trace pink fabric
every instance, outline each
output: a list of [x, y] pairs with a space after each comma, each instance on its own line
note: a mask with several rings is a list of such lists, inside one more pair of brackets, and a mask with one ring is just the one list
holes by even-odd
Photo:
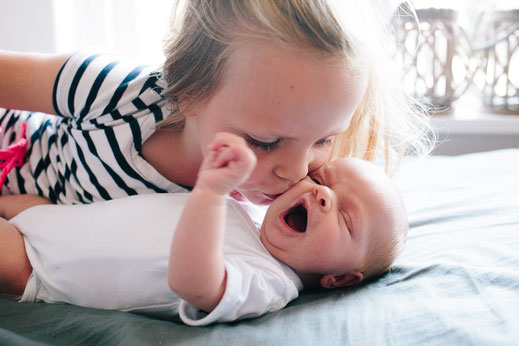
[[245, 201], [245, 199], [243, 195], [239, 192], [237, 190], [233, 190], [230, 194], [231, 197], [238, 201]]
[[22, 129], [20, 139], [16, 142], [12, 144], [5, 150], [0, 150], [0, 188], [3, 186], [7, 175], [14, 167], [19, 167], [23, 165], [23, 160], [27, 151], [27, 141], [25, 137], [27, 127], [27, 123], [22, 123]]

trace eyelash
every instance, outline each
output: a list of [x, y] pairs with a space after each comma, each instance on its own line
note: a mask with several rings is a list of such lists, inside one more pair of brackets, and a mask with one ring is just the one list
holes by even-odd
[[248, 135], [244, 135], [246, 136], [244, 137], [248, 144], [252, 147], [258, 148], [264, 151], [271, 151], [277, 149], [279, 146], [280, 139], [275, 140], [277, 141], [271, 142], [265, 142], [259, 141], [253, 138]]
[[341, 215], [347, 228], [351, 235], [352, 228], [351, 230], [351, 226], [348, 221], [349, 217], [350, 216], [346, 216], [348, 215], [344, 213], [341, 213]]
[[[245, 139], [251, 147], [259, 148], [260, 149], [264, 151], [270, 151], [275, 150], [279, 148], [280, 139], [275, 140], [277, 141], [271, 142], [265, 142], [259, 141], [248, 135], [245, 135]], [[332, 138], [325, 138], [316, 142], [315, 145], [320, 147], [323, 146], [328, 146], [332, 144]]]
[[324, 138], [316, 142], [315, 145], [320, 146], [328, 146], [332, 144], [332, 138], [330, 137], [326, 138]]

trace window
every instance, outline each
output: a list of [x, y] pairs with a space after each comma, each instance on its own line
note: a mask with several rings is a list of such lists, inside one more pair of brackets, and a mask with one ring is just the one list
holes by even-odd
[[[441, 33], [431, 34], [434, 25], [442, 29], [453, 23], [448, 13], [456, 12], [457, 16], [455, 24], [462, 32], [453, 40], [455, 44], [451, 53], [452, 60], [444, 66], [429, 64], [429, 70], [423, 73], [423, 85], [428, 79], [433, 81], [430, 90], [422, 85], [422, 92], [429, 91], [430, 95], [445, 96], [445, 78], [454, 81], [454, 98], [446, 104], [445, 110], [432, 118], [433, 125], [439, 130], [440, 142], [435, 154], [457, 154], [513, 147], [519, 147], [519, 61], [519, 2], [515, 0], [417, 0], [413, 2], [417, 10], [443, 7], [445, 16], [424, 24], [424, 35], [430, 40], [422, 58], [431, 62], [435, 56], [439, 60], [445, 56], [447, 35]], [[433, 73], [435, 68], [444, 72], [443, 80]], [[418, 61], [414, 61], [416, 68], [420, 68]], [[415, 86], [414, 91], [421, 91]], [[421, 71], [414, 71], [417, 75]], [[428, 21], [425, 15], [424, 22]]]
[[486, 0], [459, 0], [455, 1], [435, 0], [417, 0], [413, 2], [417, 10], [419, 24], [409, 16], [403, 15], [399, 33], [405, 57], [410, 68], [408, 79], [408, 86], [440, 107], [451, 107], [456, 100], [477, 92], [487, 108], [497, 111], [519, 112], [519, 4], [513, 0], [490, 1]]

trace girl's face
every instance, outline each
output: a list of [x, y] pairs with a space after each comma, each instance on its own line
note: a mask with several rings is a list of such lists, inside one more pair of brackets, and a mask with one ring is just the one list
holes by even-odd
[[348, 128], [353, 113], [361, 101], [366, 89], [367, 76], [351, 76], [342, 62], [323, 61], [301, 50], [282, 48], [262, 40], [238, 46], [230, 55], [225, 72], [217, 89], [208, 99], [195, 105], [186, 113], [187, 121], [194, 125], [204, 156], [207, 146], [217, 132], [225, 131], [237, 134], [246, 140], [257, 156], [258, 163], [250, 178], [237, 190], [254, 204], [267, 204], [307, 175], [328, 161], [334, 137]]

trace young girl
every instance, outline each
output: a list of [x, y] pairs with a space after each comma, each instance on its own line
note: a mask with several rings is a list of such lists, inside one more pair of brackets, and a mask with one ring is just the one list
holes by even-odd
[[8, 150], [12, 155], [3, 157], [5, 181], [1, 194], [37, 194], [61, 204], [88, 203], [131, 195], [160, 192], [181, 192], [193, 186], [208, 143], [216, 132], [227, 131], [243, 137], [254, 150], [259, 162], [248, 180], [238, 188], [238, 194], [257, 204], [268, 204], [291, 186], [332, 158], [354, 155], [368, 160], [384, 159], [387, 169], [397, 156], [409, 152], [427, 153], [429, 142], [424, 134], [429, 127], [426, 118], [404, 93], [401, 84], [401, 70], [395, 60], [395, 49], [375, 8], [365, 1], [337, 1], [189, 0], [182, 6], [176, 6], [180, 24], [175, 27], [166, 46], [166, 62], [160, 71], [108, 56], [79, 53], [69, 56], [44, 56], [8, 53], [0, 54], [0, 107], [0, 149], [5, 150], [19, 141], [26, 123], [27, 152]]

